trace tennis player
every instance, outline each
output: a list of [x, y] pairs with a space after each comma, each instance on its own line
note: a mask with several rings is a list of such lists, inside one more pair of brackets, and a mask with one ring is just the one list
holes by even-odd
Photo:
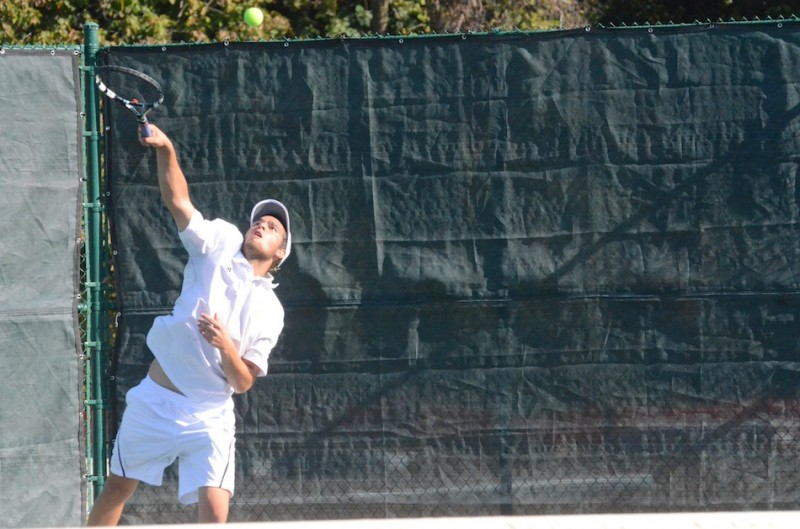
[[110, 475], [87, 520], [89, 526], [116, 526], [127, 502], [140, 482], [161, 486], [164, 469], [177, 459], [179, 464], [179, 501], [186, 504], [197, 503], [199, 523], [227, 522], [230, 499], [234, 491], [234, 457], [235, 427], [232, 394], [249, 391], [257, 378], [267, 374], [268, 357], [283, 328], [284, 311], [274, 291], [273, 274], [291, 253], [290, 217], [284, 205], [273, 199], [259, 201], [251, 211], [250, 227], [243, 236], [235, 226], [223, 220], [206, 220], [191, 202], [186, 179], [179, 164], [173, 143], [158, 127], [151, 125], [152, 135], [139, 141], [156, 151], [158, 180], [162, 198], [177, 226], [180, 239], [188, 253], [181, 293], [171, 314], [156, 318], [147, 336], [147, 345], [155, 357], [144, 380], [127, 393], [125, 409], [112, 453]]

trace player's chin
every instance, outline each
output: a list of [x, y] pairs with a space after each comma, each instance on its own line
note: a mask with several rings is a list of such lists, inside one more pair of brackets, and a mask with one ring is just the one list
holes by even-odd
[[258, 240], [254, 238], [249, 238], [242, 244], [242, 253], [247, 260], [263, 260], [272, 257], [258, 244]]

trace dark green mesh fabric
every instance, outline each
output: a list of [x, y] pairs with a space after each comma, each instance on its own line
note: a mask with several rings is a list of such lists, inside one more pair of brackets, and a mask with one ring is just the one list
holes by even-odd
[[[167, 101], [151, 117], [174, 139], [198, 209], [245, 225], [251, 206], [262, 197], [278, 197], [292, 210], [294, 252], [278, 276], [278, 294], [287, 309], [285, 334], [272, 356], [271, 374], [237, 402], [240, 415], [237, 493], [231, 515], [234, 520], [798, 507], [798, 239], [797, 154], [800, 141], [800, 32], [794, 23], [644, 29], [205, 45], [110, 49], [106, 61], [141, 69], [163, 83]], [[154, 155], [137, 144], [132, 118], [111, 110], [108, 157], [122, 317], [118, 347], [118, 396], [140, 379], [150, 358], [143, 339], [154, 316], [169, 310], [178, 290], [185, 256], [157, 190]], [[136, 521], [182, 521], [170, 479], [166, 489], [140, 491], [126, 515]]]

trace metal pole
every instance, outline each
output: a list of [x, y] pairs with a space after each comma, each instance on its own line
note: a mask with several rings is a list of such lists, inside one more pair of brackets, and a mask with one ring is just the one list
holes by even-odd
[[104, 486], [106, 475], [106, 407], [105, 390], [107, 378], [106, 360], [103, 347], [102, 290], [102, 213], [100, 173], [99, 120], [97, 93], [94, 81], [94, 73], [98, 48], [98, 24], [88, 22], [84, 27], [84, 85], [86, 121], [84, 134], [87, 147], [87, 184], [88, 196], [85, 206], [88, 212], [86, 226], [86, 295], [89, 312], [87, 316], [86, 360], [89, 364], [87, 371], [87, 451], [91, 449], [91, 456], [88, 480], [92, 483], [90, 504]]

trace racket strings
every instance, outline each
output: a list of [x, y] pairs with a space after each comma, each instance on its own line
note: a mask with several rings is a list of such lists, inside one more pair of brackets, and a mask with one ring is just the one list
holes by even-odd
[[96, 78], [98, 88], [110, 98], [117, 101], [127, 107], [136, 114], [143, 114], [159, 106], [163, 99], [162, 90], [156, 81], [143, 73], [127, 68], [114, 66], [98, 67]]

